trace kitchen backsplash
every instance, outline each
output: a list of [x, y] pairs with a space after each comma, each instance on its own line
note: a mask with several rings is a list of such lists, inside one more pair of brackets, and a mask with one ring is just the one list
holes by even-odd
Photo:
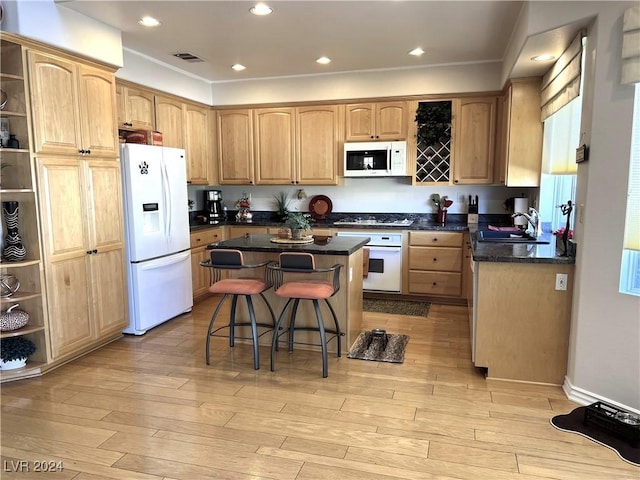
[[[274, 194], [285, 191], [291, 199], [289, 210], [308, 211], [309, 201], [314, 195], [325, 195], [331, 199], [333, 212], [392, 213], [435, 213], [437, 209], [430, 200], [432, 194], [437, 193], [441, 196], [445, 195], [454, 202], [449, 209], [450, 214], [467, 214], [468, 195], [479, 196], [479, 214], [505, 214], [504, 202], [507, 198], [524, 195], [530, 197], [532, 206], [537, 204], [538, 188], [512, 188], [497, 186], [411, 186], [406, 178], [392, 178], [368, 179], [344, 179], [343, 185], [337, 186], [228, 186], [189, 186], [189, 197], [194, 203], [192, 210], [200, 210], [204, 208], [204, 190], [213, 188], [221, 191], [224, 204], [231, 210], [235, 210], [235, 203], [246, 193], [251, 196], [251, 210], [272, 211], [276, 210]], [[297, 198], [300, 190], [303, 198]]]

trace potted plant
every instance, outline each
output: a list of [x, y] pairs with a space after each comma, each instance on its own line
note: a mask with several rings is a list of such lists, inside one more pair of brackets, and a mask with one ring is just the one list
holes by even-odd
[[17, 336], [15, 337], [8, 337], [0, 340], [0, 370], [8, 370], [23, 367], [26, 363], [27, 357], [34, 353], [36, 350], [35, 344], [28, 339], [22, 336]]
[[301, 239], [305, 230], [309, 230], [311, 227], [310, 223], [311, 221], [311, 215], [308, 213], [290, 212], [287, 216], [284, 222], [284, 226], [290, 228], [292, 233], [292, 239]]
[[276, 216], [279, 221], [284, 221], [289, 213], [290, 200], [286, 192], [280, 192], [274, 196], [276, 203]]

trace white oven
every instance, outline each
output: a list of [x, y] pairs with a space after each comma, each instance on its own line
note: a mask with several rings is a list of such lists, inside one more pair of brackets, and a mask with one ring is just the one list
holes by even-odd
[[402, 234], [384, 233], [352, 232], [337, 232], [338, 236], [367, 237], [371, 238], [364, 248], [368, 250], [369, 255], [368, 270], [367, 276], [363, 278], [363, 290], [372, 292], [401, 293], [402, 265]]

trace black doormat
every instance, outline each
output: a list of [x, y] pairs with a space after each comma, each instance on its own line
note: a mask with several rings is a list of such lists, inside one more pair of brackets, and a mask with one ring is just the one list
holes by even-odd
[[620, 458], [636, 466], [640, 466], [640, 448], [631, 446], [629, 442], [615, 436], [598, 426], [590, 424], [584, 425], [586, 407], [578, 407], [568, 414], [555, 416], [550, 421], [553, 426], [560, 430], [581, 435], [616, 452]]
[[402, 315], [419, 316], [426, 317], [429, 311], [430, 303], [426, 302], [422, 302], [399, 300], [395, 300], [368, 298], [363, 298], [363, 311], [371, 312], [388, 313]]
[[374, 361], [397, 363], [404, 363], [405, 348], [409, 340], [409, 336], [397, 334], [386, 334], [386, 342], [379, 337], [375, 337], [371, 331], [360, 332], [348, 355], [348, 358], [355, 359]]

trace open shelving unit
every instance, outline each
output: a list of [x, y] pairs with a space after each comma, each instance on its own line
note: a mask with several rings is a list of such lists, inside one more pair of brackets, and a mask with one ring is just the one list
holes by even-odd
[[[0, 264], [0, 273], [14, 275], [20, 282], [20, 289], [10, 296], [0, 298], [0, 306], [3, 311], [16, 304], [29, 314], [29, 323], [20, 329], [0, 333], [0, 338], [24, 336], [36, 344], [36, 352], [29, 357], [25, 367], [12, 370], [0, 370], [0, 382], [39, 375], [50, 361], [48, 324], [46, 316], [44, 282], [35, 173], [31, 149], [31, 132], [26, 75], [24, 46], [3, 31], [0, 40], [0, 87], [7, 95], [7, 102], [0, 115], [4, 122], [8, 121], [9, 131], [19, 141], [19, 148], [0, 148], [0, 161], [5, 167], [0, 170], [0, 195], [3, 201], [19, 201], [19, 231], [28, 256], [22, 261], [10, 262], [3, 258]], [[2, 217], [2, 240], [3, 246], [6, 224]]]

